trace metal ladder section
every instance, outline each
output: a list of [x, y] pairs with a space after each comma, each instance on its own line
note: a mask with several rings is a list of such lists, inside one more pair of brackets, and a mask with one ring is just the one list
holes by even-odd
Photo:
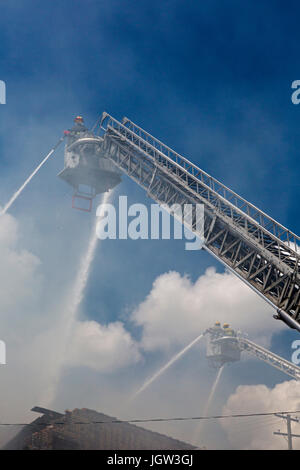
[[[283, 320], [291, 327], [300, 331], [300, 237], [292, 232], [186, 159], [152, 136], [125, 117], [122, 123], [107, 114], [103, 113], [99, 129], [104, 136], [103, 151], [105, 156], [111, 159], [121, 170], [142, 187], [153, 200], [170, 208], [174, 204], [182, 205], [187, 204], [203, 204], [205, 209], [204, 224], [205, 249], [216, 257], [277, 310], [276, 318]], [[192, 222], [191, 228], [197, 234], [196, 223]]]
[[256, 344], [245, 338], [239, 338], [238, 340], [241, 350], [250, 353], [250, 354], [274, 367], [297, 380], [300, 380], [300, 367], [299, 367], [288, 361]]

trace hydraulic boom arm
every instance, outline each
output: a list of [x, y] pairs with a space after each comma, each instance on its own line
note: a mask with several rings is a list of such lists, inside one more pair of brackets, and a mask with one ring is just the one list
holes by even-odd
[[[300, 238], [263, 212], [183, 157], [172, 150], [126, 118], [121, 122], [103, 112], [100, 128], [104, 135], [103, 150], [106, 156], [112, 160], [116, 166], [146, 190], [148, 195], [158, 203], [163, 204], [170, 208], [174, 204], [204, 204], [205, 216], [204, 224], [205, 248], [274, 307], [277, 311], [275, 318], [281, 319], [291, 327], [300, 331]], [[189, 227], [197, 234], [196, 222]]]
[[278, 369], [297, 380], [300, 380], [300, 367], [299, 367], [275, 354], [254, 343], [247, 339], [243, 338], [239, 338], [240, 349], [247, 352], [252, 355], [261, 360]]

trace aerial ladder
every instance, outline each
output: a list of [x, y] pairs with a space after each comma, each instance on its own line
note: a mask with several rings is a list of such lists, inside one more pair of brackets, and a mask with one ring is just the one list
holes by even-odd
[[290, 376], [296, 380], [300, 380], [300, 367], [288, 361], [260, 346], [246, 338], [239, 338], [238, 341], [241, 351], [244, 351], [254, 356], [258, 359], [265, 362], [281, 371]]
[[[104, 112], [101, 120], [94, 133], [94, 137], [89, 137], [100, 159], [112, 162], [119, 173], [124, 173], [143, 188], [152, 199], [172, 212], [172, 206], [176, 204], [183, 208], [187, 203], [195, 207], [201, 203], [204, 207], [204, 248], [220, 261], [276, 310], [274, 318], [282, 320], [289, 326], [300, 331], [300, 237], [296, 235], [191, 162], [126, 118], [121, 122]], [[197, 226], [196, 217], [183, 221], [195, 234], [202, 237]], [[73, 151], [80, 152], [81, 145], [79, 141]]]
[[[241, 360], [241, 352], [245, 352], [251, 355], [290, 376], [296, 380], [300, 380], [300, 367], [294, 364], [257, 344], [247, 338], [240, 332], [235, 332], [231, 329], [227, 330], [223, 329], [219, 326], [215, 326], [207, 329], [204, 333], [206, 337], [206, 357], [211, 367], [218, 369], [227, 364], [233, 363]], [[232, 332], [227, 334], [226, 331]]]

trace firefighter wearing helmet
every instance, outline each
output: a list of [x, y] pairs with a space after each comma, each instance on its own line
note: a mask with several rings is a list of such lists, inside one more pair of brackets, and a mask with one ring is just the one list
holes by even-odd
[[235, 331], [232, 329], [228, 323], [224, 323], [223, 327], [223, 331], [225, 336], [235, 337], [236, 335]]
[[219, 321], [216, 321], [214, 325], [210, 330], [210, 332], [214, 338], [219, 338], [217, 337], [223, 336], [223, 331], [221, 327], [221, 325]]
[[73, 142], [79, 138], [83, 137], [88, 131], [88, 130], [84, 124], [84, 121], [82, 116], [76, 116], [74, 120], [74, 124], [72, 128], [66, 131], [64, 131], [64, 133], [68, 138], [68, 145], [72, 144]]
[[76, 116], [74, 120], [74, 125], [71, 130], [71, 131], [80, 132], [86, 132], [87, 130], [87, 129], [84, 124], [84, 121], [82, 116]]

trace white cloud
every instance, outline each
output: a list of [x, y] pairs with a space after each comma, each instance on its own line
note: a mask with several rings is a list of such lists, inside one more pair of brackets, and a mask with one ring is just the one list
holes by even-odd
[[137, 346], [121, 322], [110, 323], [106, 327], [94, 321], [76, 322], [73, 332], [71, 343], [68, 349], [66, 362], [72, 365], [86, 366], [100, 372], [108, 372], [112, 373], [121, 368], [138, 361], [140, 357]]
[[[300, 410], [300, 382], [293, 380], [277, 384], [272, 390], [264, 385], [239, 386], [235, 392], [229, 398], [226, 404], [223, 408], [223, 414], [254, 413], [259, 413], [279, 411], [292, 411]], [[274, 435], [274, 431], [286, 432], [286, 421], [275, 417], [254, 417], [252, 418], [230, 419], [222, 420], [222, 426], [226, 431], [229, 439], [234, 448], [243, 449], [255, 449], [259, 450], [282, 449], [287, 449], [287, 444], [283, 437]], [[294, 433], [300, 434], [300, 424], [293, 422], [292, 427]], [[294, 439], [294, 449], [300, 449], [300, 439]]]
[[43, 322], [41, 312], [40, 296], [44, 285], [39, 258], [29, 251], [20, 247], [19, 237], [21, 233], [21, 229], [17, 220], [9, 214], [0, 216], [0, 257], [1, 261], [0, 278], [0, 339], [6, 342], [7, 356], [7, 364], [1, 367], [2, 399], [0, 409], [3, 419], [12, 420], [25, 417], [41, 389], [41, 382], [39, 378], [39, 370], [41, 366], [42, 356], [32, 349], [32, 344], [43, 328]]
[[18, 243], [19, 227], [17, 221], [11, 215], [7, 214], [0, 217], [0, 257], [1, 261], [0, 280], [0, 305], [1, 313], [2, 333], [6, 326], [6, 321], [12, 320], [12, 316], [17, 312], [17, 310], [22, 308], [23, 312], [30, 302], [34, 301], [36, 291], [41, 285], [41, 276], [39, 272], [39, 268], [40, 262], [39, 258], [27, 250], [19, 248]]
[[[16, 242], [18, 237], [18, 225], [16, 219], [15, 219], [9, 214], [5, 214], [1, 216], [0, 221], [0, 247], [2, 248], [11, 246], [15, 245]], [[2, 210], [1, 206], [0, 208], [0, 212]]]
[[132, 318], [134, 322], [143, 328], [142, 340], [141, 345], [145, 350], [166, 349], [174, 345], [184, 345], [218, 320], [222, 322], [228, 322], [235, 328], [248, 333], [252, 340], [256, 340], [261, 344], [268, 344], [273, 332], [278, 331], [285, 326], [272, 319], [273, 309], [231, 273], [217, 273], [214, 268], [210, 268], [194, 283], [186, 276], [182, 276], [178, 273], [173, 271], [160, 276], [154, 281], [151, 292], [133, 313]]

